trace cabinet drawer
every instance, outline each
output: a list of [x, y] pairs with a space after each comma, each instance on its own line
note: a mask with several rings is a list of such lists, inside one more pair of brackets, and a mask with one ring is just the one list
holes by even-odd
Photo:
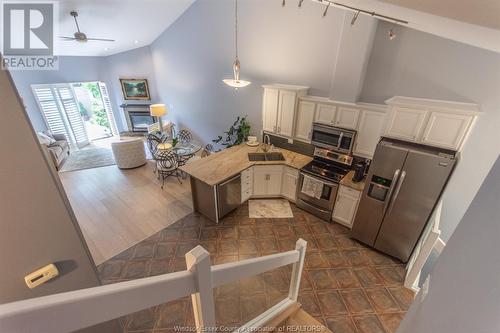
[[252, 194], [252, 189], [245, 189], [247, 190], [242, 190], [241, 199], [241, 201], [242, 203], [249, 199], [252, 196], [253, 192]]
[[242, 191], [244, 191], [250, 189], [250, 191], [253, 187], [253, 181], [251, 180], [245, 180], [244, 182], [243, 180], [241, 185]]
[[241, 172], [241, 175], [242, 181], [248, 179], [252, 179], [253, 175], [253, 171], [252, 168], [248, 168], [250, 169], [247, 169]]
[[361, 192], [352, 188], [342, 185], [341, 185], [339, 189], [339, 194], [343, 195], [348, 196], [359, 198], [361, 194]]

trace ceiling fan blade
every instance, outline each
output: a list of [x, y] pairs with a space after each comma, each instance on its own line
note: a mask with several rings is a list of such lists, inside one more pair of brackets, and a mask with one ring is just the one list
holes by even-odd
[[87, 40], [98, 41], [105, 41], [110, 42], [114, 42], [116, 41], [112, 39], [96, 38], [87, 38]]
[[73, 37], [59, 36], [60, 39], [69, 40], [75, 40], [77, 39]]

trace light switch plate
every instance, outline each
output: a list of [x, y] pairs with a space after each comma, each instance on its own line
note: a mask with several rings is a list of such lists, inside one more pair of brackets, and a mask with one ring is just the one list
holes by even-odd
[[293, 139], [289, 139], [287, 140], [288, 144], [293, 144], [294, 140], [293, 142]]

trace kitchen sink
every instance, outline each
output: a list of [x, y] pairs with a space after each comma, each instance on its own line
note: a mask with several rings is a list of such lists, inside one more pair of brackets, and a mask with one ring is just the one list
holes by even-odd
[[249, 161], [284, 161], [285, 159], [282, 153], [278, 152], [272, 152], [268, 153], [248, 153], [248, 157]]

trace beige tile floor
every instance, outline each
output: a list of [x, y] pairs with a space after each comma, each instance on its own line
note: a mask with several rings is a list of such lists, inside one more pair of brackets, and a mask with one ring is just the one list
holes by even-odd
[[[308, 243], [305, 267], [301, 285], [299, 301], [307, 312], [329, 327], [335, 333], [355, 332], [360, 333], [390, 333], [395, 331], [413, 299], [413, 293], [402, 286], [405, 271], [404, 265], [349, 238], [347, 229], [337, 224], [324, 222], [292, 205], [293, 218], [271, 219], [253, 219], [248, 217], [248, 205], [244, 205], [217, 225], [201, 216], [191, 214], [99, 266], [99, 273], [104, 283], [112, 283], [186, 269], [184, 254], [200, 243], [211, 253], [212, 261], [216, 264], [244, 259], [293, 249], [298, 238], [304, 238]], [[276, 303], [287, 295], [291, 271], [286, 267], [216, 289], [214, 293], [216, 305], [216, 318], [218, 325], [237, 327]], [[194, 325], [190, 299], [184, 298], [130, 315], [121, 319], [125, 332], [163, 332], [172, 331], [175, 325]]]

